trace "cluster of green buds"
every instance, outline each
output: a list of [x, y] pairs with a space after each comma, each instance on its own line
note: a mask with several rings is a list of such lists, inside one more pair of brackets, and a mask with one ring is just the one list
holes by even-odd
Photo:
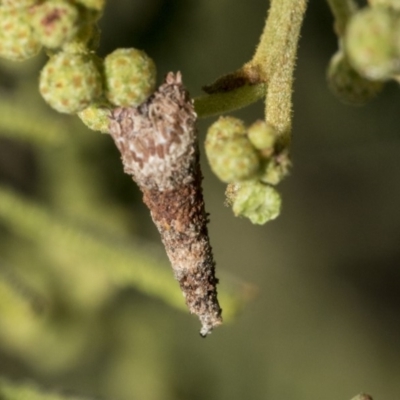
[[152, 59], [143, 51], [131, 48], [126, 49], [118, 49], [106, 56], [101, 66], [101, 70], [103, 74], [103, 91], [102, 95], [93, 101], [89, 106], [78, 112], [78, 115], [81, 119], [90, 129], [100, 131], [105, 133], [109, 133], [109, 120], [110, 110], [116, 106], [128, 107], [126, 106], [136, 107], [146, 101], [150, 95], [154, 92], [156, 84], [156, 66]]
[[345, 103], [359, 105], [366, 103], [380, 92], [385, 82], [391, 79], [399, 80], [400, 72], [400, 2], [396, 0], [369, 0], [369, 5], [361, 9], [354, 9], [350, 16], [345, 29], [339, 37], [339, 50], [332, 58], [328, 70], [328, 81], [333, 92]]
[[278, 133], [274, 127], [264, 121], [257, 121], [247, 128], [240, 119], [229, 117], [221, 117], [209, 128], [205, 144], [206, 154], [211, 168], [220, 180], [228, 184], [227, 194], [228, 204], [232, 206], [233, 211], [236, 216], [244, 216], [250, 219], [254, 224], [263, 224], [279, 215], [281, 203], [281, 197], [274, 187], [288, 174], [290, 163], [287, 150], [281, 147]]
[[16, 61], [22, 61], [34, 56], [43, 48], [47, 51], [49, 58], [40, 75], [39, 86], [40, 92], [45, 101], [53, 108], [62, 113], [77, 114], [90, 129], [108, 132], [110, 110], [116, 106], [137, 106], [145, 101], [154, 91], [156, 80], [156, 69], [154, 63], [144, 52], [134, 49], [118, 49], [102, 60], [94, 54], [99, 38], [97, 24], [104, 7], [105, 0], [0, 0], [0, 57]]
[[78, 0], [74, 1], [58, 0], [1, 0], [0, 5], [0, 56], [15, 61], [23, 61], [36, 55], [43, 47], [51, 51], [61, 51], [75, 42], [80, 42], [86, 49], [89, 40], [93, 35], [95, 23], [100, 16], [104, 5], [104, 0]]

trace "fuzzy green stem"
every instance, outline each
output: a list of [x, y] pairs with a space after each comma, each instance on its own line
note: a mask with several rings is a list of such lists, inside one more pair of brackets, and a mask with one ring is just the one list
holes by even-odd
[[199, 97], [194, 100], [195, 110], [199, 118], [208, 117], [242, 108], [251, 104], [264, 97], [266, 92], [265, 88], [265, 84], [261, 83], [256, 85], [246, 85], [232, 91], [221, 93], [216, 93]]
[[329, 6], [335, 19], [335, 31], [338, 36], [341, 37], [344, 35], [347, 24], [350, 18], [356, 10], [357, 6], [353, 0], [327, 0]]
[[281, 55], [296, 52], [300, 29], [306, 8], [307, 0], [272, 0], [265, 26], [255, 53], [252, 60], [248, 63], [254, 67], [258, 67], [260, 74], [264, 77], [265, 81], [268, 81], [272, 73], [282, 67], [276, 63], [283, 59]]
[[292, 94], [293, 74], [295, 63], [300, 30], [307, 4], [307, 0], [272, 0], [270, 9], [266, 25], [256, 52], [249, 64], [260, 67], [260, 74], [266, 78], [268, 82], [265, 113], [266, 121], [276, 128], [281, 136], [285, 146], [290, 142], [292, 107]]
[[200, 118], [234, 110], [248, 105], [258, 100], [264, 95], [267, 84], [268, 88], [267, 100], [268, 108], [266, 112], [266, 120], [271, 123], [281, 132], [290, 131], [291, 121], [291, 97], [293, 77], [293, 73], [300, 30], [308, 0], [272, 0], [266, 23], [254, 56], [251, 60], [238, 70], [222, 77], [212, 84], [204, 88], [210, 95], [195, 99], [195, 108]]

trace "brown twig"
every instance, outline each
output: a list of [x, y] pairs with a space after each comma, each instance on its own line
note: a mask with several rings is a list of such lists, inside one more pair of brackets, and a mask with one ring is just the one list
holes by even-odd
[[196, 116], [192, 102], [182, 84], [181, 74], [168, 73], [164, 83], [147, 101], [137, 108], [118, 108], [113, 111], [110, 124], [110, 132], [121, 154], [125, 172], [131, 175], [143, 192], [143, 199], [150, 210], [152, 218], [160, 233], [177, 280], [178, 280], [189, 310], [199, 316], [202, 326], [200, 334], [205, 337], [214, 327], [222, 324], [221, 311], [217, 297], [216, 287], [218, 280], [215, 276], [215, 265], [209, 240], [207, 228], [208, 217], [205, 211], [201, 185], [202, 177], [199, 162], [199, 154], [195, 126]]

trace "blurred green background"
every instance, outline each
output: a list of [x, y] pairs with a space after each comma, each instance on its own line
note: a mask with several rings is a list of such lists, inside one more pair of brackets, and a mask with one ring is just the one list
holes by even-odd
[[[225, 186], [212, 175], [204, 158], [204, 193], [211, 220], [209, 228], [217, 264], [221, 293], [226, 293], [226, 308], [234, 311], [244, 306], [236, 316], [204, 341], [198, 336], [199, 321], [185, 311], [177, 283], [173, 280], [160, 241], [135, 184], [122, 171], [119, 155], [109, 137], [86, 129], [76, 117], [60, 115], [48, 108], [37, 94], [38, 72], [45, 61], [44, 55], [22, 64], [0, 62], [0, 275], [0, 375], [22, 382], [28, 379], [63, 392], [119, 400], [202, 400], [271, 399], [276, 400], [349, 399], [361, 391], [374, 395], [374, 400], [394, 400], [400, 397], [400, 173], [399, 84], [389, 83], [382, 94], [368, 105], [358, 109], [340, 104], [328, 90], [325, 78], [326, 67], [337, 46], [328, 5], [321, 1], [311, 1], [302, 31], [294, 91], [293, 168], [291, 176], [279, 187], [283, 197], [282, 216], [263, 227], [253, 226], [246, 220], [234, 218], [229, 208], [223, 206]], [[201, 95], [201, 86], [238, 67], [251, 57], [262, 29], [268, 3], [263, 0], [233, 1], [223, 0], [109, 0], [101, 23], [102, 33], [99, 54], [103, 56], [120, 46], [144, 49], [157, 63], [160, 81], [169, 70], [180, 70], [192, 96]], [[262, 116], [264, 106], [260, 103], [235, 114], [249, 123]], [[199, 136], [201, 142], [212, 119], [199, 121]]]

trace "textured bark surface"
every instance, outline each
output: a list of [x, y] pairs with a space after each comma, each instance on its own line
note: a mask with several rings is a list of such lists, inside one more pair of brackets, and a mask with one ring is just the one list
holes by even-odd
[[215, 277], [215, 265], [209, 240], [207, 226], [208, 219], [205, 210], [201, 185], [202, 177], [199, 162], [198, 147], [195, 126], [196, 115], [194, 111], [192, 102], [182, 84], [181, 75], [169, 73], [164, 84], [143, 104], [136, 108], [116, 108], [111, 117], [110, 132], [121, 154], [125, 172], [131, 175], [143, 192], [143, 198], [151, 213], [152, 218], [159, 231], [168, 256], [190, 311], [198, 316], [202, 324], [201, 335], [205, 336], [222, 323], [221, 310], [218, 302], [216, 286], [219, 280]]

